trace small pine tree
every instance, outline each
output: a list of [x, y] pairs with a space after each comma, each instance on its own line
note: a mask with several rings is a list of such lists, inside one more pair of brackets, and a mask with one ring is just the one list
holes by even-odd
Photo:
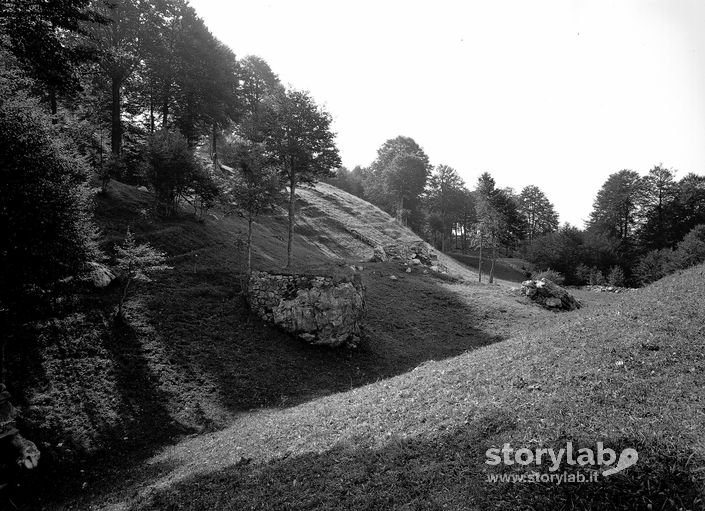
[[624, 272], [621, 267], [617, 266], [610, 267], [610, 270], [607, 279], [608, 285], [613, 286], [620, 287], [624, 285], [625, 281], [625, 276]]
[[166, 255], [152, 247], [147, 243], [137, 244], [129, 227], [122, 245], [116, 246], [116, 273], [121, 278], [123, 286], [116, 317], [123, 318], [123, 306], [132, 284], [138, 282], [151, 282], [150, 274], [171, 269], [173, 268], [164, 264], [166, 260]]

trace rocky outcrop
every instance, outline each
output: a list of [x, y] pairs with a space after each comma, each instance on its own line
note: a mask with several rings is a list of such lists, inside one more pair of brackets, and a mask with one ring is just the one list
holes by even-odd
[[543, 278], [536, 280], [528, 280], [523, 282], [521, 288], [521, 293], [546, 308], [552, 310], [574, 310], [580, 308], [580, 304], [568, 291], [549, 280]]
[[116, 277], [112, 270], [103, 264], [96, 262], [88, 262], [88, 271], [85, 277], [86, 280], [98, 288], [103, 288], [109, 286]]
[[623, 293], [629, 291], [629, 288], [620, 287], [616, 286], [600, 285], [588, 285], [583, 288], [593, 292], [602, 292], [619, 293]]
[[259, 317], [276, 325], [286, 331], [311, 344], [337, 347], [342, 345], [353, 347], [360, 342], [360, 327], [365, 311], [365, 294], [360, 274], [355, 272], [344, 276], [333, 276], [290, 274], [276, 274], [265, 272], [253, 272], [248, 283], [247, 297], [251, 308]]

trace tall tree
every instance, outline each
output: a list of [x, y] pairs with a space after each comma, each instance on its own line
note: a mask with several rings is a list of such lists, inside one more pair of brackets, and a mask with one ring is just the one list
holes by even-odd
[[465, 185], [455, 169], [446, 165], [438, 165], [429, 180], [427, 194], [427, 199], [430, 210], [437, 213], [440, 217], [442, 233], [441, 244], [441, 250], [446, 251], [446, 237], [449, 233], [450, 222], [455, 220], [459, 215], [462, 208], [463, 191], [465, 190]]
[[280, 176], [276, 169], [267, 165], [265, 151], [261, 145], [245, 141], [241, 143], [230, 143], [224, 148], [222, 160], [227, 167], [232, 169], [228, 176], [225, 196], [229, 202], [228, 206], [233, 208], [242, 217], [246, 220], [248, 225], [246, 242], [247, 252], [247, 275], [251, 275], [252, 267], [252, 244], [253, 222], [262, 213], [273, 208], [277, 201], [281, 186]]
[[[377, 150], [377, 157], [365, 174], [363, 182], [366, 198], [376, 205], [399, 218], [403, 215], [403, 200], [409, 207], [416, 207], [418, 199], [423, 192], [431, 167], [428, 157], [420, 146], [410, 137], [399, 136], [388, 140]], [[392, 183], [398, 185], [398, 181], [393, 177], [390, 183], [389, 173], [393, 172], [398, 176], [404, 167], [400, 164], [406, 161], [409, 165], [408, 170], [413, 181], [406, 185], [404, 192], [405, 200], [399, 197], [399, 186], [392, 189], [388, 186]], [[417, 158], [421, 163], [423, 170], [423, 177], [420, 171], [421, 167], [415, 164], [411, 165], [412, 159], [397, 159], [405, 156], [412, 156]]]
[[639, 209], [644, 187], [644, 182], [637, 172], [630, 170], [622, 170], [609, 176], [596, 196], [588, 224], [589, 229], [617, 238], [626, 242], [630, 240], [635, 226], [637, 225]]
[[408, 212], [405, 208], [405, 201], [413, 200], [418, 197], [425, 184], [427, 177], [427, 171], [423, 160], [417, 156], [412, 154], [399, 154], [394, 157], [386, 170], [384, 177], [385, 187], [390, 196], [393, 197], [396, 203], [395, 210], [397, 220], [401, 225], [406, 225], [406, 220], [408, 216]]
[[122, 95], [125, 84], [132, 74], [143, 62], [140, 50], [145, 29], [148, 10], [148, 4], [141, 0], [93, 0], [94, 9], [109, 22], [103, 25], [95, 24], [90, 26], [90, 32], [95, 43], [100, 67], [109, 81], [111, 101], [111, 150], [114, 155], [119, 156], [122, 150]]
[[36, 80], [42, 85], [53, 116], [57, 114], [57, 100], [60, 95], [73, 93], [80, 89], [80, 82], [77, 69], [78, 63], [89, 57], [82, 25], [86, 23], [101, 23], [106, 21], [89, 7], [90, 0], [64, 0], [60, 2], [5, 1], [0, 4], [0, 33], [7, 37], [0, 37], [0, 45], [8, 48]]
[[288, 238], [287, 243], [287, 268], [291, 268], [292, 249], [295, 215], [296, 187], [302, 183], [312, 183], [322, 177], [330, 175], [332, 170], [340, 166], [341, 162], [330, 125], [332, 121], [330, 114], [315, 104], [308, 92], [293, 90], [287, 90], [274, 94], [270, 100], [269, 117], [266, 128], [264, 144], [273, 164], [278, 167], [289, 188]]
[[537, 186], [529, 185], [522, 190], [519, 197], [519, 212], [523, 216], [526, 227], [526, 237], [531, 245], [535, 237], [553, 232], [559, 228], [558, 216], [553, 205], [542, 191]]
[[497, 192], [495, 181], [489, 173], [485, 172], [478, 179], [475, 191], [476, 223], [475, 243], [479, 250], [478, 277], [480, 283], [482, 280], [482, 272], [484, 249], [486, 245], [494, 246], [495, 234], [500, 226], [499, 212], [495, 208], [495, 199]]
[[676, 197], [677, 189], [673, 171], [658, 165], [649, 171], [648, 175], [643, 178], [643, 189], [641, 205], [643, 211], [642, 216], [644, 222], [640, 229], [639, 235], [641, 244], [645, 249], [660, 249], [671, 245], [678, 241], [671, 237], [672, 230], [667, 213]]

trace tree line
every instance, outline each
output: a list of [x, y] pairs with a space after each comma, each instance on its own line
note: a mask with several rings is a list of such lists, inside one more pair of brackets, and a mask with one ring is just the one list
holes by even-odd
[[[237, 57], [232, 50], [214, 37], [186, 0], [66, 0], [56, 1], [11, 0], [0, 2], [0, 226], [5, 234], [0, 240], [0, 317], [4, 331], [51, 310], [59, 302], [53, 298], [69, 293], [95, 262], [109, 257], [93, 218], [95, 192], [89, 183], [97, 176], [102, 193], [109, 193], [111, 180], [148, 187], [153, 194], [156, 214], [175, 215], [184, 205], [200, 215], [216, 204], [248, 219], [248, 246], [251, 239], [253, 218], [281, 203], [290, 215], [286, 267], [292, 266], [296, 187], [331, 173], [340, 163], [329, 114], [307, 92], [284, 86], [265, 61], [257, 56]], [[149, 254], [129, 236], [116, 260], [143, 259], [157, 268], [158, 254]], [[139, 267], [126, 273], [139, 276]]]
[[450, 250], [474, 251], [479, 257], [480, 281], [485, 270], [492, 282], [494, 265], [498, 254], [514, 255], [527, 259], [541, 271], [552, 270], [554, 277], [576, 285], [585, 284], [642, 285], [653, 281], [674, 270], [705, 260], [705, 250], [699, 251], [699, 225], [705, 224], [705, 177], [690, 173], [677, 180], [676, 172], [661, 165], [654, 166], [644, 177], [634, 170], [622, 170], [609, 176], [596, 195], [589, 219], [583, 228], [565, 224], [561, 226], [554, 206], [540, 188], [530, 184], [516, 194], [512, 188], [499, 188], [490, 174], [485, 171], [470, 190], [454, 168], [441, 164], [433, 166], [419, 144], [411, 138], [401, 136], [385, 142], [378, 150], [377, 157], [369, 167], [355, 167], [352, 171], [342, 168], [328, 181], [379, 206], [443, 251]]
[[486, 272], [490, 283], [494, 281], [494, 266], [497, 258], [502, 252], [506, 255], [519, 251], [526, 243], [531, 244], [537, 239], [558, 229], [558, 216], [553, 205], [542, 191], [535, 185], [526, 186], [518, 194], [512, 188], [499, 188], [491, 175], [486, 172], [480, 176], [472, 189], [467, 186], [456, 169], [444, 164], [432, 166], [420, 145], [411, 138], [399, 136], [384, 143], [378, 150], [376, 158], [368, 168], [357, 167], [350, 171], [344, 168], [338, 169], [335, 177], [327, 181], [369, 201], [396, 217], [401, 224], [408, 226], [442, 250], [475, 250], [479, 255], [479, 281]]

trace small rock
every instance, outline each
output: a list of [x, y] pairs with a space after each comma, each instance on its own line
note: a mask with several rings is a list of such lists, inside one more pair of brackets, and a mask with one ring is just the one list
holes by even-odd
[[406, 270], [405, 269], [406, 273], [411, 273], [412, 271], [410, 267], [409, 266]]
[[399, 279], [394, 275], [391, 275], [389, 276], [390, 280], [394, 280], [395, 281]]

